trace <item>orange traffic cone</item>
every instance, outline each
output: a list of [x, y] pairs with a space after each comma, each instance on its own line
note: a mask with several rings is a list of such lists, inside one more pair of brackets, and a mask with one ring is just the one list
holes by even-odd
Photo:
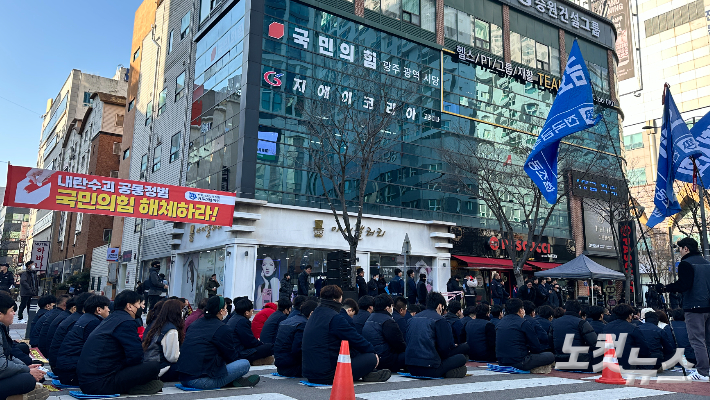
[[622, 378], [619, 365], [616, 357], [614, 345], [611, 334], [607, 334], [606, 337], [605, 348], [606, 350], [604, 355], [602, 377], [597, 379], [595, 382], [609, 384], [619, 384], [624, 385], [626, 384], [626, 380]]
[[332, 388], [331, 391], [330, 400], [355, 400], [354, 387], [348, 341], [342, 340], [340, 351]]

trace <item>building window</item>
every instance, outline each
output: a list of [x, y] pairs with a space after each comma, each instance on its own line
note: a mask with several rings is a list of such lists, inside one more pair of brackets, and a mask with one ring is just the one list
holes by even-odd
[[148, 162], [148, 155], [146, 154], [144, 154], [141, 159], [141, 166], [140, 175], [140, 179], [144, 179], [146, 177]]
[[436, 4], [435, 0], [365, 0], [365, 7], [391, 18], [404, 21], [420, 27], [429, 31], [435, 32], [436, 15]]
[[106, 242], [110, 242], [111, 240], [112, 233], [112, 229], [104, 229], [103, 232], [103, 241]]
[[472, 46], [492, 52], [496, 55], [503, 56], [503, 50], [502, 29], [496, 25], [479, 19], [465, 12], [453, 8], [445, 5], [444, 12], [444, 31], [445, 37], [462, 43], [466, 45]]
[[149, 219], [147, 220], [146, 221], [146, 229], [150, 229], [155, 227], [155, 220]]
[[515, 62], [523, 64], [529, 67], [538, 69], [550, 72], [555, 75], [560, 75], [559, 53], [559, 49], [537, 42], [530, 38], [526, 37], [511, 31], [510, 41], [511, 53], [511, 60]]
[[429, 199], [428, 202], [428, 209], [431, 211], [441, 211], [441, 201], [438, 199]]
[[643, 138], [642, 133], [636, 133], [628, 136], [624, 136], [624, 146], [626, 150], [632, 150], [642, 148], [644, 147], [643, 142]]
[[175, 101], [179, 100], [180, 98], [184, 96], [185, 92], [184, 90], [185, 86], [185, 71], [183, 71], [176, 79], [175, 97]]
[[181, 23], [181, 40], [185, 38], [190, 32], [190, 12], [189, 12], [182, 18]]
[[177, 133], [171, 137], [171, 144], [169, 162], [171, 163], [179, 158], [180, 139], [180, 135], [181, 134]]
[[123, 160], [127, 159], [130, 155], [130, 148], [126, 149], [123, 153]]
[[121, 143], [117, 142], [114, 142], [113, 145], [113, 154], [117, 155], [121, 154]]
[[160, 116], [163, 112], [165, 108], [167, 87], [160, 92], [159, 97], [159, 101], [157, 113], [157, 116]]
[[123, 127], [124, 121], [124, 115], [122, 114], [116, 114], [116, 118], [115, 123], [117, 127]]
[[167, 54], [170, 54], [172, 50], [173, 46], [174, 29], [170, 31], [169, 35], [167, 51]]
[[160, 169], [161, 165], [162, 151], [162, 147], [163, 146], [159, 145], [155, 148], [153, 159], [152, 172], [156, 172]]
[[133, 108], [135, 103], [135, 99], [133, 99], [129, 102], [127, 111], [130, 112]]
[[91, 95], [93, 94], [90, 92], [84, 92], [83, 103], [83, 105], [87, 106], [92, 104]]
[[646, 185], [647, 183], [646, 177], [645, 168], [641, 168], [637, 169], [627, 170], [627, 178], [630, 186], [637, 186]]
[[137, 61], [136, 60], [140, 55], [140, 48], [139, 48], [134, 52], [133, 57], [133, 61]]
[[135, 223], [134, 232], [137, 233], [141, 231], [142, 219], [138, 219], [138, 217], [135, 221]]
[[145, 126], [147, 126], [151, 124], [152, 122], [153, 102], [151, 101], [147, 104], [146, 109], [146, 113]]
[[108, 175], [112, 178], [118, 178], [118, 175], [119, 171], [117, 170], [112, 170], [111, 172], [110, 170], [110, 175]]

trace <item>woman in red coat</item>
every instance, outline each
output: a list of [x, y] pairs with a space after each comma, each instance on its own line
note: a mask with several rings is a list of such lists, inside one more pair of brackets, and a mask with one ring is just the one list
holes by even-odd
[[271, 302], [264, 305], [264, 308], [255, 315], [252, 321], [252, 331], [256, 338], [260, 338], [260, 334], [265, 323], [269, 316], [275, 312], [278, 308], [277, 304]]

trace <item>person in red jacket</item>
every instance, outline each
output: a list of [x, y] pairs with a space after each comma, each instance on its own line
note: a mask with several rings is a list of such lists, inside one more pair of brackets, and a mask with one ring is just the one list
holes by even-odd
[[267, 319], [276, 311], [278, 307], [276, 303], [272, 302], [265, 304], [263, 309], [256, 314], [253, 319], [251, 328], [253, 333], [256, 338], [260, 338], [260, 334]]

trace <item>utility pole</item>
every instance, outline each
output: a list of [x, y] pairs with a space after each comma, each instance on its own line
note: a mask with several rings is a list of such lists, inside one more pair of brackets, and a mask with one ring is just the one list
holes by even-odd
[[699, 198], [700, 202], [701, 222], [701, 243], [703, 250], [703, 257], [707, 260], [710, 254], [710, 250], [708, 247], [707, 226], [706, 217], [705, 213], [704, 188], [701, 181], [701, 185], [699, 185]]
[[404, 288], [404, 294], [405, 300], [407, 297], [407, 283], [406, 279], [409, 278], [406, 276], [407, 266], [407, 259], [409, 254], [410, 256], [411, 252], [411, 243], [408, 236], [408, 233], [407, 233], [404, 240], [402, 249], [402, 253], [404, 257], [404, 269], [405, 273]]
[[[672, 227], [672, 223], [670, 223], [668, 229], [669, 242], [670, 256], [670, 267], [672, 272], [673, 280], [674, 281], [676, 281], [676, 270], [674, 252], [673, 241], [672, 232], [673, 228]], [[650, 258], [650, 253], [649, 256]]]

